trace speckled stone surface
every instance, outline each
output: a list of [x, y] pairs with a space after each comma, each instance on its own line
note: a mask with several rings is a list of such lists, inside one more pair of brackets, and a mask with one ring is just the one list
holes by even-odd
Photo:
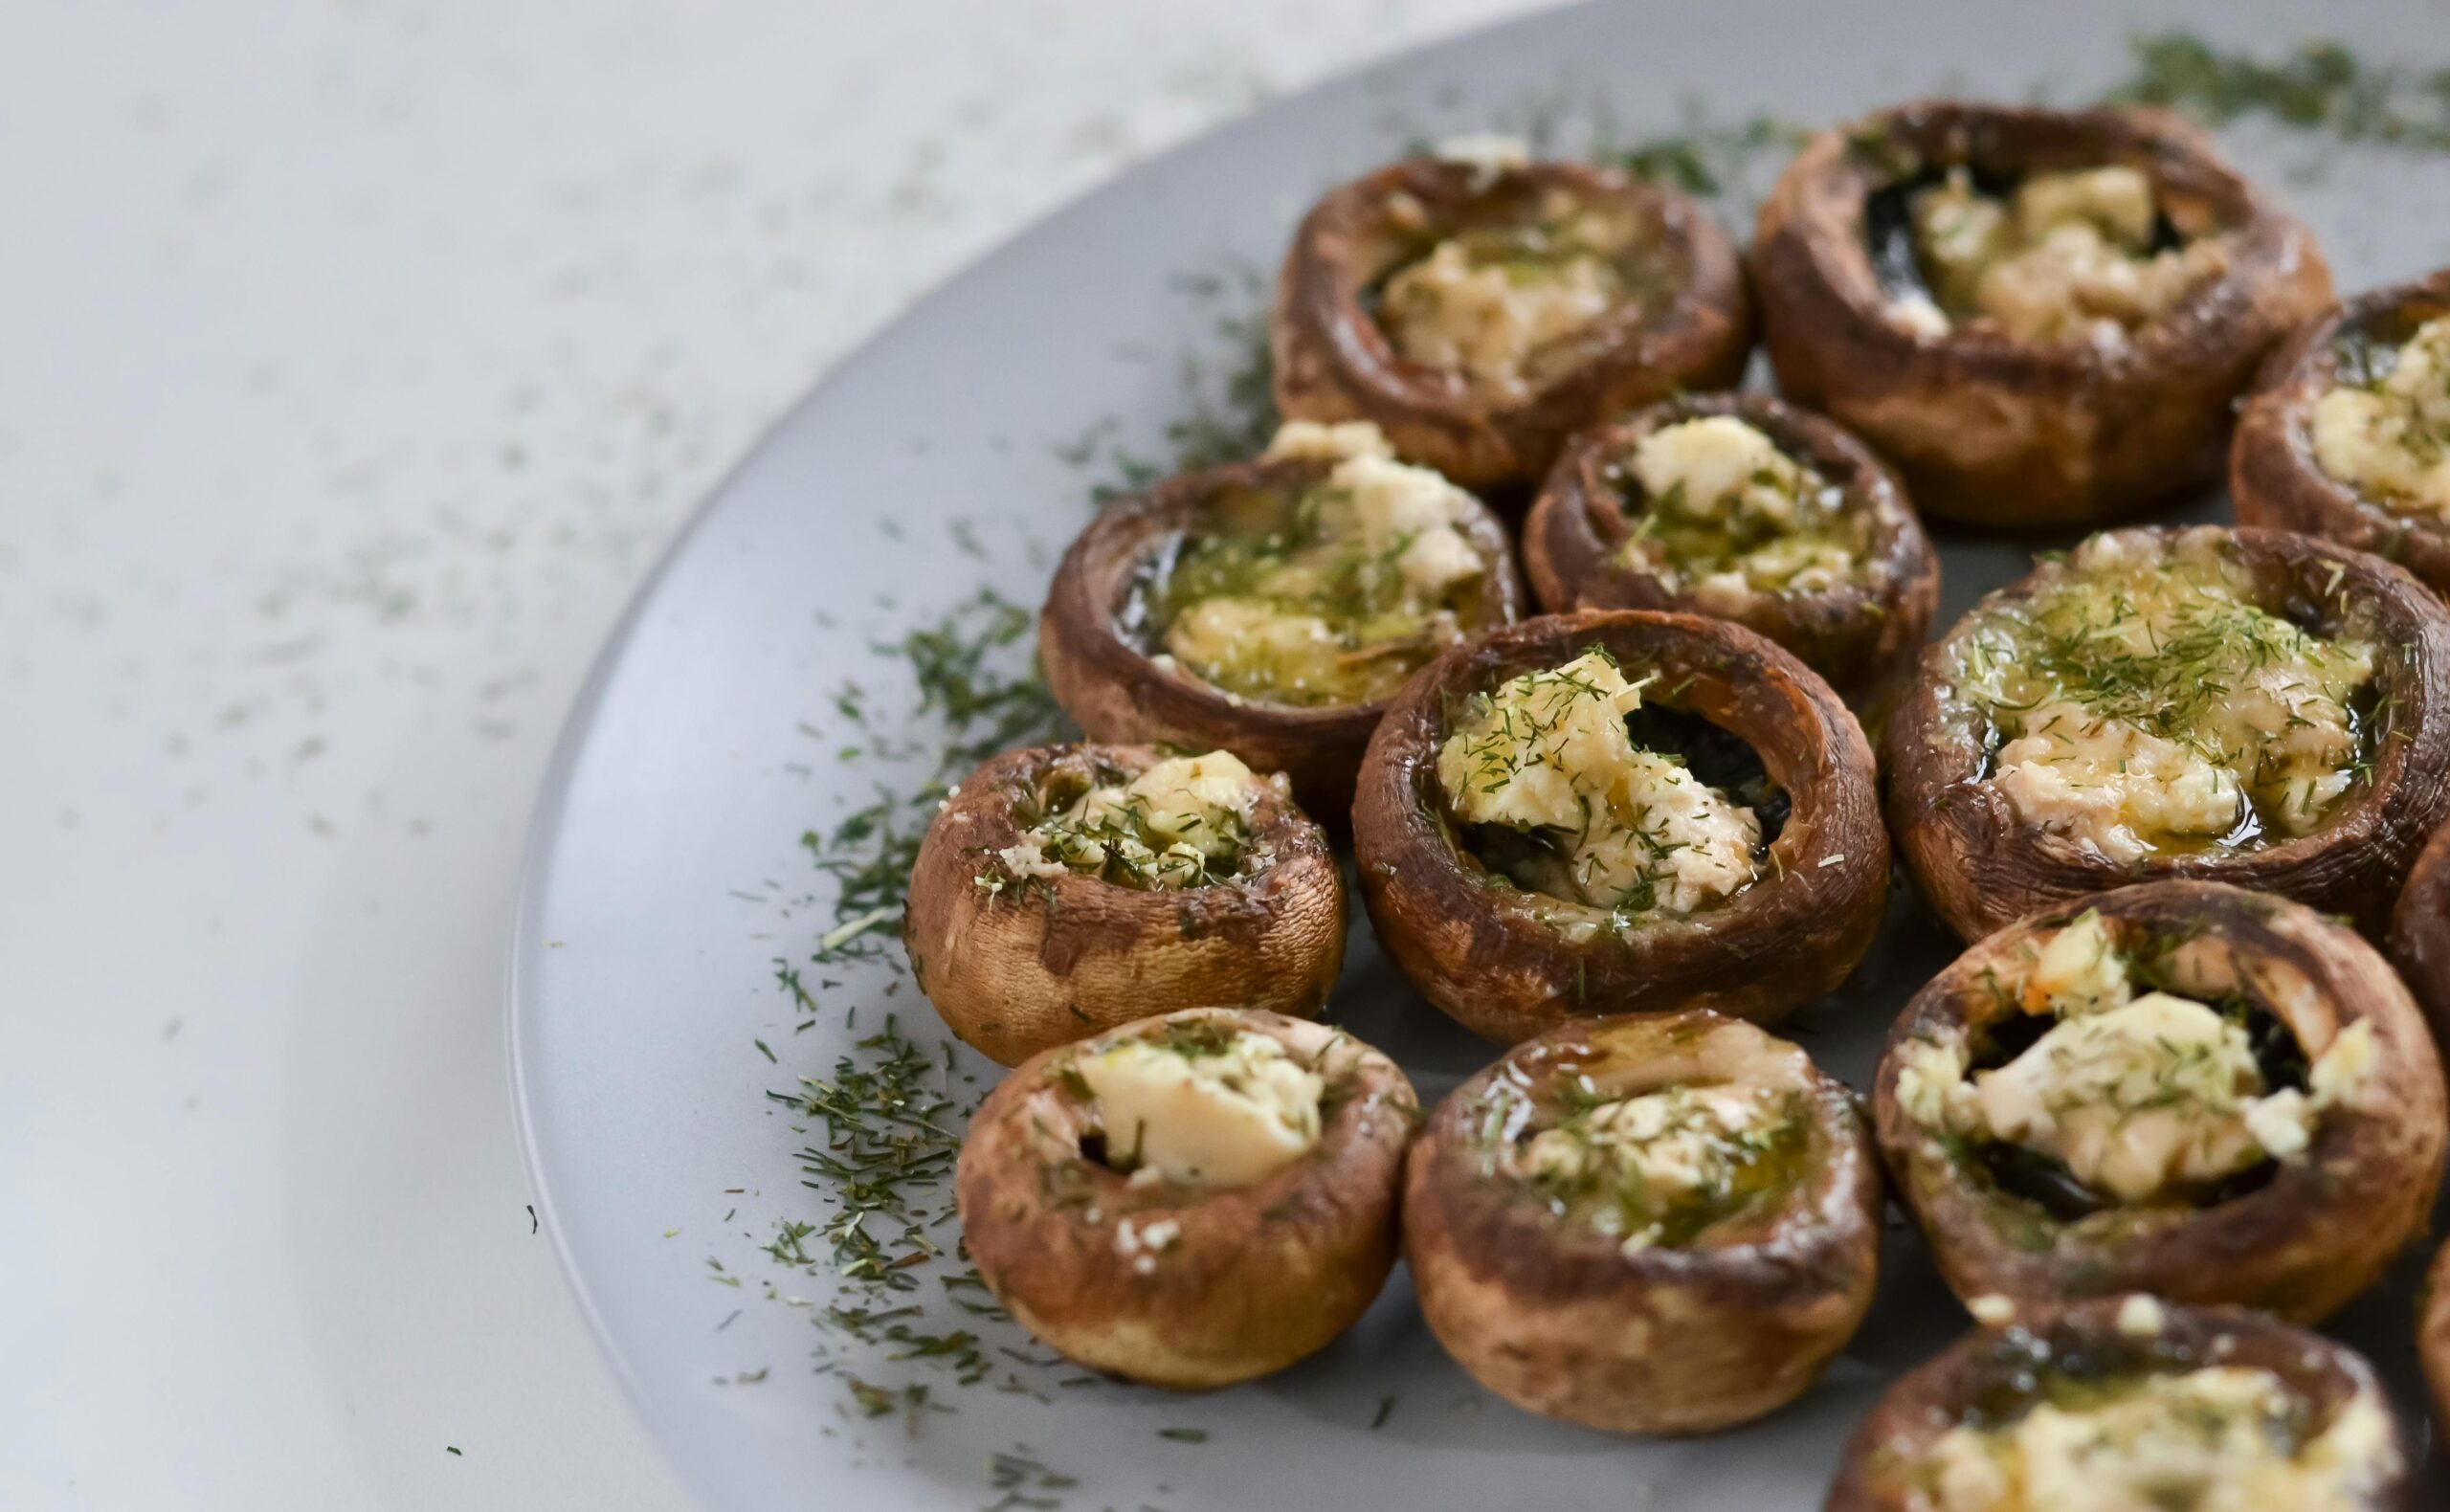
[[694, 502], [815, 374], [949, 270], [1115, 168], [1277, 92], [1369, 56], [1526, 6], [1511, 0], [1392, 0], [1352, 5], [909, 0], [880, 5], [41, 7], [0, 21], [0, 178], [10, 205], [0, 304], [0, 1503], [12, 1507], [674, 1507], [680, 1500], [621, 1405], [531, 1228], [502, 1086], [500, 979], [521, 827], [557, 720], [619, 605]]

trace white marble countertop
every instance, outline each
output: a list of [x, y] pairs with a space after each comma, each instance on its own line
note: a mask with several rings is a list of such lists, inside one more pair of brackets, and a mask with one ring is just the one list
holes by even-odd
[[1521, 1], [904, 0], [886, 5], [342, 3], [178, 7], [100, 1], [16, 10], [0, 26], [0, 178], [10, 205], [0, 325], [0, 1503], [12, 1507], [674, 1507], [680, 1501], [603, 1369], [531, 1222], [503, 1085], [501, 973], [522, 826], [557, 722], [617, 609], [692, 504], [818, 371], [957, 264], [1119, 167], [1283, 88], [1525, 5]]

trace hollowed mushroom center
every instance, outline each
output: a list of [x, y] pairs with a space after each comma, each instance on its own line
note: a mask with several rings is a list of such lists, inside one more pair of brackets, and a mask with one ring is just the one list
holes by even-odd
[[1143, 1184], [1169, 1183], [1208, 1187], [1243, 1186], [1273, 1174], [1313, 1148], [1321, 1136], [1324, 1078], [1271, 1036], [1205, 1020], [1170, 1021], [1145, 1036], [1128, 1038], [1071, 1062], [1075, 1094], [1087, 1100], [1093, 1126], [1081, 1135], [1081, 1155]]
[[1617, 309], [1656, 294], [1669, 281], [1652, 230], [1627, 208], [1586, 204], [1563, 187], [1530, 188], [1501, 170], [1486, 176], [1486, 190], [1458, 229], [1433, 229], [1420, 206], [1404, 196], [1390, 211], [1396, 233], [1413, 249], [1373, 290], [1374, 316], [1396, 352], [1414, 362], [1458, 374], [1475, 389], [1503, 401], [1518, 401], [1584, 357], [1582, 338], [1592, 325]]
[[1994, 597], [1976, 611], [1951, 647], [1957, 694], [1990, 723], [1990, 779], [2023, 823], [2075, 839], [2115, 861], [2132, 862], [2155, 854], [2245, 850], [2318, 829], [2336, 802], [2364, 777], [2372, 750], [2374, 648], [2356, 637], [2328, 638], [2263, 607], [2255, 580], [2221, 531], [2210, 527], [2182, 534], [2165, 550], [2143, 535], [2098, 535], [2053, 567], [2028, 598]]
[[1125, 631], [1138, 631], [1158, 657], [1236, 697], [1298, 706], [1354, 706], [1382, 700], [1438, 651], [1461, 638], [1482, 616], [1485, 559], [1465, 529], [1477, 507], [1472, 498], [1432, 470], [1398, 463], [1375, 427], [1292, 422], [1280, 431], [1269, 458], [1314, 458], [1334, 463], [1322, 481], [1303, 489], [1236, 489], [1210, 500], [1196, 524], [1167, 542], [1145, 562], [1122, 615]]
[[1258, 870], [1270, 859], [1265, 846], [1253, 842], [1249, 817], [1265, 789], [1265, 783], [1229, 752], [1166, 758], [1135, 775], [1102, 770], [1094, 780], [1073, 772], [1049, 783], [1019, 841], [1001, 850], [979, 880], [985, 888], [1078, 872], [1124, 886], [1159, 891], [1201, 886], [1243, 869]]
[[2439, 520], [2450, 516], [2450, 315], [2418, 324], [2402, 344], [2352, 341], [2342, 353], [2338, 382], [2318, 398], [2311, 419], [2311, 442], [2322, 470], [2371, 500], [2402, 513]]
[[2243, 990], [2195, 996], [2180, 981], [2182, 963], [2208, 959], [2201, 944], [2148, 941], [2142, 952], [2125, 948], [2097, 911], [2026, 945], [2012, 964], [1991, 974], [1988, 1012], [1963, 1039], [1909, 1041], [1896, 1089], [1908, 1117], [1961, 1143], [1974, 1170], [1997, 1188], [2066, 1221], [2123, 1205], [2210, 1205], [2240, 1195], [2268, 1179], [2273, 1163], [2301, 1159], [2328, 1109], [2354, 1097], [2372, 1056], [2370, 1028], [2360, 1021], [2337, 1036], [2310, 1067], [2297, 1038], [2276, 1014]]
[[2391, 1458], [2389, 1423], [2372, 1402], [2359, 1395], [2324, 1424], [2305, 1397], [2269, 1370], [2236, 1365], [2077, 1376], [2046, 1368], [2032, 1379], [2028, 1405], [2002, 1423], [1960, 1423], [1931, 1442], [1913, 1474], [1927, 1512], [2023, 1512], [2036, 1508], [2082, 1508], [2092, 1512], [2342, 1512], [2366, 1507]]
[[2228, 241], [2216, 233], [2187, 237], [2159, 205], [2150, 177], [2135, 167], [2116, 165], [2003, 178], [1961, 165], [1905, 180], [1874, 194], [1865, 217], [1875, 261], [1890, 291], [1889, 319], [1917, 334], [1939, 336], [1960, 327], [1994, 330], [2028, 343], [2121, 345], [2229, 264]]
[[1650, 914], [1689, 916], [1752, 885], [1785, 814], [1785, 797], [1770, 783], [1756, 754], [1737, 737], [1696, 717], [1642, 701], [1653, 677], [1631, 682], [1607, 652], [1595, 648], [1563, 666], [1519, 675], [1459, 709], [1438, 752], [1437, 776], [1462, 845], [1494, 881], [1610, 914], [1620, 923]]
[[1761, 431], [1735, 416], [1712, 415], [1669, 424], [1642, 436], [1603, 474], [1628, 517], [1631, 529], [1619, 552], [1624, 563], [1724, 612], [1739, 610], [1755, 594], [1821, 592], [1861, 580], [1872, 523], [1863, 511], [1847, 507], [1846, 493], [1813, 468], [1792, 456]]

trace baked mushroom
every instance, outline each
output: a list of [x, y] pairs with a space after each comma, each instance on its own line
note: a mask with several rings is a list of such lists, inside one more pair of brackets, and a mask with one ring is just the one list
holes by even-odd
[[1750, 268], [1781, 391], [1854, 429], [1898, 465], [1925, 515], [2011, 529], [2077, 526], [2136, 513], [2217, 478], [2229, 437], [2232, 405], [2273, 345], [2330, 300], [2329, 275], [2308, 231], [2216, 157], [2207, 135], [2166, 113], [2129, 108], [2074, 111], [1934, 100], [1897, 107], [1814, 139], [1786, 170], [1760, 211]]
[[2310, 1323], [2328, 1316], [2369, 1285], [2423, 1226], [2442, 1170], [2445, 1112], [2441, 1069], [2418, 1012], [2381, 956], [2350, 930], [2297, 903], [2216, 883], [2162, 880], [2045, 912], [1980, 942], [1917, 994], [1895, 1024], [1873, 1088], [1881, 1148], [1949, 1285], [1971, 1305], [1998, 1298], [2021, 1311], [2076, 1297], [2136, 1290], [2194, 1303], [2238, 1303]]
[[1040, 658], [1057, 700], [1093, 740], [1163, 743], [1232, 751], [1258, 769], [1287, 773], [1303, 807], [1341, 830], [1349, 812], [1353, 772], [1388, 698], [1438, 651], [1480, 629], [1515, 620], [1521, 593], [1507, 532], [1479, 501], [1429, 470], [1395, 462], [1383, 436], [1366, 423], [1331, 426], [1287, 423], [1260, 461], [1185, 475], [1108, 509], [1071, 545], [1057, 571], [1040, 622]]
[[2392, 959], [2431, 1024], [2438, 1046], [2450, 1046], [2450, 825], [2435, 834], [2419, 855], [2393, 913], [2389, 943]]
[[1794, 653], [1858, 710], [1871, 714], [1910, 670], [1927, 634], [1938, 594], [1938, 561], [1893, 473], [1860, 443], [1832, 422], [1765, 395], [1745, 393], [1673, 398], [1574, 438], [1550, 474], [1524, 527], [1523, 555], [1535, 596], [1545, 610], [1647, 609], [1707, 614], [1747, 625]]
[[1259, 1011], [1192, 1010], [1145, 1020], [1035, 1056], [995, 1087], [973, 1119], [957, 1161], [956, 1190], [966, 1247], [986, 1284], [1019, 1323], [1069, 1359], [1146, 1384], [1193, 1390], [1229, 1385], [1277, 1370], [1324, 1347], [1362, 1314], [1381, 1288], [1395, 1256], [1397, 1190], [1405, 1146], [1419, 1115], [1412, 1085], [1388, 1057], [1335, 1029]]
[[1325, 1004], [1342, 964], [1347, 916], [1342, 879], [1325, 834], [1288, 798], [1282, 777], [1258, 775], [1228, 752], [1169, 756], [1148, 746], [1047, 745], [999, 755], [964, 780], [945, 801], [922, 842], [912, 873], [903, 936], [918, 985], [962, 1040], [1003, 1065], [1153, 1012], [1195, 1006], [1249, 1007], [1309, 1018]]
[[2288, 532], [2204, 527], [2105, 533], [1985, 599], [1929, 651], [1885, 732], [1890, 824], [1928, 902], [1968, 941], [2045, 905], [2149, 878], [2202, 877], [2294, 898], [2379, 931], [2418, 848], [2450, 811], [2450, 789], [2435, 779], [2450, 763], [2450, 612], [2402, 570], [2364, 554]]
[[1272, 327], [1275, 396], [1283, 415], [1322, 422], [1373, 421], [1402, 455], [1476, 490], [1539, 478], [1571, 432], [1678, 390], [1729, 388], [1744, 372], [1753, 324], [1740, 259], [1729, 240], [1696, 203], [1611, 168], [1479, 150], [1399, 162], [1326, 194], [1299, 226], [1281, 272]]
[[1426, 1320], [1448, 1352], [1485, 1387], [1523, 1409], [1603, 1430], [1652, 1433], [1703, 1433], [1756, 1418], [1801, 1395], [1856, 1330], [1875, 1292], [1882, 1195], [1878, 1158], [1848, 1089], [1816, 1070], [1802, 1050], [1744, 1022], [1695, 1011], [1572, 1023], [1521, 1045], [1445, 1099], [1408, 1156], [1402, 1211], [1406, 1256]]
[[2420, 280], [2350, 298], [2304, 329], [2273, 355], [2242, 414], [2231, 457], [2231, 485], [2240, 521], [2322, 536], [2399, 562], [2438, 592], [2450, 594], [2450, 269]]
[[1866, 950], [1881, 920], [1889, 867], [1867, 745], [1830, 687], [1781, 647], [1729, 622], [1646, 611], [1593, 611], [1535, 619], [1453, 649], [1417, 677], [1391, 707], [1365, 758], [1353, 816], [1357, 873], [1380, 945], [1434, 1005], [1483, 1036], [1511, 1043], [1583, 1015], [1701, 1007], [1769, 1023], [1837, 986]]
[[2018, 1328], [1973, 1332], [1894, 1384], [1851, 1437], [1825, 1505], [1826, 1512], [2027, 1512], [2032, 1509], [2133, 1512], [2217, 1508], [2227, 1512], [2395, 1512], [2407, 1504], [2406, 1454], [2387, 1397], [2372, 1367], [2352, 1350], [2316, 1335], [2245, 1311], [2182, 1307], [2133, 1295], [2083, 1304]]

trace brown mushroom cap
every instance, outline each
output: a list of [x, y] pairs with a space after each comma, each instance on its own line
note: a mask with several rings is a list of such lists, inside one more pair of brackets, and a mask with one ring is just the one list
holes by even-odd
[[2321, 1336], [2238, 1309], [2165, 1306], [2156, 1333], [2140, 1336], [2119, 1328], [2120, 1300], [2102, 1300], [2074, 1306], [2024, 1326], [1995, 1332], [1976, 1329], [1894, 1384], [1858, 1428], [1843, 1454], [1823, 1512], [1912, 1512], [1932, 1505], [1914, 1479], [1940, 1436], [1961, 1424], [1997, 1422], [2037, 1406], [2054, 1372], [2081, 1380], [2222, 1366], [2266, 1370], [2306, 1405], [2319, 1432], [2356, 1403], [2378, 1414], [2388, 1435], [2387, 1461], [2377, 1464], [2367, 1512], [2385, 1512], [2407, 1504], [2406, 1454], [2379, 1379], [2362, 1356]]
[[1057, 745], [1028, 748], [993, 758], [962, 782], [943, 805], [922, 843], [911, 878], [903, 936], [918, 985], [961, 1039], [1003, 1065], [1149, 1014], [1196, 1006], [1252, 1007], [1306, 1019], [1324, 1006], [1342, 964], [1347, 916], [1342, 879], [1326, 836], [1275, 784], [1265, 781], [1249, 817], [1250, 849], [1270, 854], [1266, 864], [1195, 887], [1143, 890], [1076, 871], [991, 890], [977, 881], [998, 852], [1020, 841], [1029, 824], [1019, 815], [1041, 802], [1051, 783], [1127, 779], [1164, 758], [1149, 746]]
[[[1857, 1328], [1874, 1294], [1882, 1199], [1879, 1162], [1848, 1089], [1816, 1070], [1801, 1050], [1742, 1022], [1701, 1011], [1652, 1017], [1615, 1017], [1570, 1024], [1522, 1045], [1442, 1101], [1408, 1158], [1403, 1211], [1405, 1253], [1427, 1322], [1449, 1353], [1488, 1389], [1529, 1411], [1615, 1432], [1704, 1433], [1760, 1416], [1802, 1394]], [[1617, 1240], [1554, 1213], [1546, 1197], [1494, 1167], [1488, 1124], [1498, 1095], [1517, 1106], [1554, 1101], [1568, 1085], [1578, 1098], [1619, 1099], [1684, 1084], [1734, 1082], [1793, 1095], [1806, 1130], [1799, 1176], [1765, 1205], [1718, 1221], [1688, 1245], [1625, 1250]]]
[[[1592, 611], [1536, 618], [1454, 648], [1417, 674], [1391, 706], [1366, 755], [1353, 812], [1359, 883], [1380, 945], [1432, 1003], [1481, 1035], [1511, 1043], [1585, 1015], [1703, 1008], [1770, 1023], [1838, 986], [1867, 949], [1882, 916], [1889, 863], [1865, 738], [1834, 691], [1791, 654], [1750, 631], [1726, 621], [1637, 611]], [[1455, 709], [1518, 675], [1560, 666], [1597, 646], [1636, 676], [1657, 675], [1644, 702], [1692, 713], [1743, 740], [1793, 805], [1752, 886], [1689, 917], [1644, 917], [1621, 934], [1599, 922], [1587, 939], [1574, 940], [1542, 918], [1577, 906], [1491, 883], [1489, 871], [1461, 847], [1436, 765]]]
[[[1673, 398], [1576, 437], [1558, 460], [1526, 521], [1523, 544], [1524, 564], [1540, 606], [1552, 612], [1580, 609], [1638, 609], [1706, 614], [1741, 623], [1792, 651], [1859, 710], [1870, 710], [1912, 669], [1937, 604], [1940, 565], [1893, 472], [1860, 442], [1833, 422], [1766, 394], [1724, 393]], [[1642, 438], [1668, 426], [1705, 416], [1734, 416], [1765, 434], [1780, 450], [1842, 491], [1845, 509], [1871, 520], [1870, 545], [1862, 558], [1865, 579], [1820, 590], [1749, 593], [1736, 611], [1669, 586], [1644, 565], [1622, 555], [1633, 527], [1624, 498], [1638, 487], [1620, 475], [1625, 460]]]
[[[1070, 1360], [1148, 1384], [1190, 1390], [1227, 1386], [1281, 1368], [1324, 1347], [1360, 1316], [1380, 1290], [1396, 1256], [1396, 1200], [1405, 1145], [1418, 1118], [1417, 1099], [1403, 1073], [1381, 1053], [1328, 1027], [1249, 1010], [1190, 1011], [1122, 1027], [1077, 1045], [1039, 1053], [998, 1084], [973, 1119], [959, 1156], [955, 1188], [966, 1245], [985, 1282], [1016, 1321]], [[1060, 1073], [1072, 1060], [1168, 1024], [1209, 1021], [1272, 1037], [1326, 1081], [1320, 1138], [1310, 1151], [1262, 1180], [1236, 1188], [1139, 1185], [1080, 1152], [1091, 1108]]]
[[2420, 1293], [2416, 1343], [2438, 1436], [2450, 1437], [2450, 1244], [2445, 1244], [2436, 1255], [2428, 1270]]
[[[1298, 707], [1234, 696], [1180, 669], [1160, 666], [1123, 619], [1152, 559], [1195, 523], [1211, 501], [1234, 490], [1303, 489], [1325, 478], [1331, 463], [1303, 459], [1239, 464], [1177, 477], [1106, 509], [1069, 547], [1054, 577], [1040, 621], [1039, 656], [1058, 702], [1094, 741], [1162, 743], [1231, 751], [1256, 769], [1285, 772], [1304, 808], [1340, 832], [1349, 814], [1354, 770], [1386, 704]], [[1522, 611], [1522, 593], [1508, 533], [1482, 506], [1459, 525], [1486, 565], [1479, 587], [1481, 625], [1512, 623]]]
[[[2216, 157], [2206, 134], [2167, 113], [2130, 108], [2075, 112], [1929, 100], [1897, 107], [1814, 139], [1787, 169], [1761, 209], [1750, 266], [1781, 389], [1793, 401], [1825, 411], [1895, 460], [1925, 515], [2007, 529], [2071, 527], [2132, 515], [2217, 478], [2229, 434], [2231, 406], [2270, 346], [2331, 298], [2328, 272], [2308, 230]], [[2126, 164], [2146, 172], [2168, 217], [2180, 226], [2226, 233], [2230, 263], [2118, 348], [2024, 343], [2000, 332], [1971, 329], [1919, 336], [1886, 317], [1889, 299], [1865, 236], [1872, 198], [1931, 167], [1960, 164], [2004, 175]]]
[[[2138, 1290], [2191, 1303], [2238, 1303], [2308, 1323], [2328, 1316], [2367, 1287], [2422, 1228], [2442, 1170], [2446, 1117], [2441, 1069], [2420, 1015], [2386, 962], [2351, 931], [2286, 900], [2200, 881], [2161, 881], [2124, 889], [2032, 917], [1975, 945], [1914, 997], [1895, 1024], [1873, 1087], [1878, 1135], [1904, 1201], [1920, 1223], [1945, 1279], [1962, 1300], [1996, 1295], [2026, 1305]], [[2158, 947], [2171, 990], [2214, 1001], [2237, 993], [2286, 1029], [2309, 1063], [2353, 1024], [2368, 1024], [2375, 1054], [2358, 1092], [2320, 1112], [2305, 1155], [2256, 1168], [2269, 1179], [2212, 1204], [2118, 1205], [2068, 1219], [2001, 1184], [1962, 1141], [1922, 1124], [1901, 1105], [1898, 1083], [1908, 1043], [1977, 1044], [1985, 1027], [2018, 1015], [2000, 991], [2038, 935], [2068, 923], [2086, 908], [2097, 909], [2122, 948]]]
[[[1299, 227], [1281, 272], [1272, 327], [1276, 404], [1288, 418], [1374, 421], [1400, 454], [1476, 490], [1540, 477], [1571, 433], [1606, 416], [1684, 389], [1724, 389], [1740, 378], [1749, 354], [1753, 323], [1740, 258], [1729, 239], [1695, 202], [1617, 171], [1571, 162], [1545, 162], [1501, 168], [1426, 158], [1396, 163], [1325, 195]], [[1631, 300], [1593, 322], [1575, 337], [1577, 359], [1516, 403], [1476, 389], [1464, 375], [1400, 356], [1366, 302], [1380, 281], [1440, 239], [1475, 226], [1518, 221], [1559, 194], [1578, 205], [1620, 210], [1648, 231], [1641, 247], [1676, 289], [1662, 309]]]
[[2419, 856], [2393, 912], [2389, 941], [2390, 953], [2406, 985], [2427, 1015], [2439, 1048], [2450, 1045], [2450, 825], [2436, 833]]
[[[2255, 576], [2265, 609], [2328, 636], [2351, 627], [2376, 650], [2375, 684], [2381, 700], [2370, 776], [2336, 801], [2318, 831], [2254, 849], [2153, 855], [2127, 866], [2076, 840], [2023, 823], [1988, 775], [1990, 721], [1957, 692], [1951, 669], [1959, 647], [1990, 603], [2030, 597], [2061, 571], [2050, 563], [1992, 596], [1926, 652], [1920, 672], [1897, 705], [1882, 746], [1890, 825], [1928, 903], [1960, 937], [1971, 941], [2040, 907], [2140, 881], [2181, 877], [2224, 881], [2349, 915], [2370, 932], [2378, 932], [2423, 839], [2450, 813], [2450, 789], [2437, 775], [2450, 767], [2450, 611], [2403, 570], [2378, 559], [2305, 536], [2248, 527], [2229, 531], [2238, 560]], [[2177, 531], [2154, 527], [2121, 533], [2170, 543]]]
[[2324, 470], [2312, 451], [2310, 426], [2316, 402], [2339, 382], [2344, 347], [2354, 341], [2397, 344], [2417, 325], [2450, 312], [2450, 268], [2412, 283], [2370, 292], [2337, 304], [2273, 352], [2240, 419], [2230, 460], [2230, 484], [2240, 522], [2313, 534], [2400, 563], [2439, 593], [2450, 594], [2450, 526], [2438, 517], [2394, 510], [2367, 499]]

